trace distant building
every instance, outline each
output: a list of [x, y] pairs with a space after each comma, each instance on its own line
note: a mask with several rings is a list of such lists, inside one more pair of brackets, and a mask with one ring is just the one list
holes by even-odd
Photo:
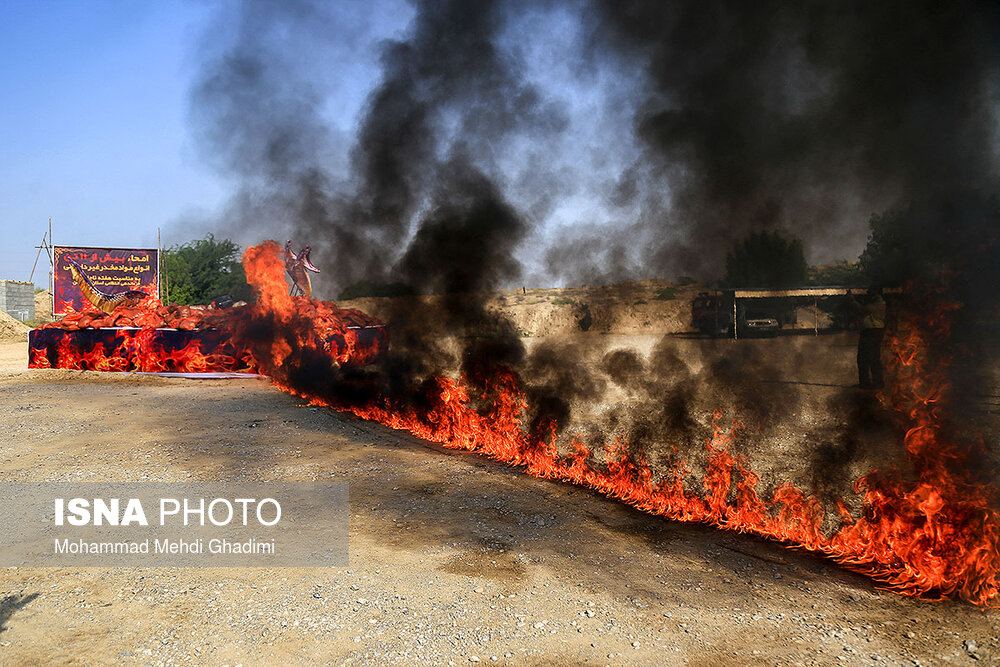
[[23, 322], [35, 318], [34, 284], [28, 282], [5, 280], [0, 280], [0, 309], [6, 312], [13, 317]]

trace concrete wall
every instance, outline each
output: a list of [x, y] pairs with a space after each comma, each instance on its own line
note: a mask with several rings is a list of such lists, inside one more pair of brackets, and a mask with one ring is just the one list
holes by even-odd
[[15, 318], [21, 321], [31, 320], [35, 318], [34, 284], [18, 281], [0, 280], [0, 308]]

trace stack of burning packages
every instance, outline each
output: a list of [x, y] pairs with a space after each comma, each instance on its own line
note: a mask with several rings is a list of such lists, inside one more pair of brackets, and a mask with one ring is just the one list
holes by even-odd
[[[259, 306], [255, 303], [226, 304], [222, 301], [206, 306], [163, 305], [153, 296], [137, 292], [105, 293], [94, 287], [82, 269], [74, 266], [74, 279], [87, 299], [85, 310], [68, 313], [60, 320], [42, 325], [29, 333], [29, 368], [54, 368], [119, 372], [134, 371], [160, 373], [258, 373], [260, 367], [246, 338]], [[336, 304], [311, 298], [311, 288], [300, 289], [301, 272], [289, 272], [293, 277], [293, 291], [306, 292], [289, 298], [297, 314], [314, 322], [316, 329], [324, 334], [324, 347], [333, 365], [363, 365], [373, 361], [387, 350], [388, 331], [381, 321], [355, 309], [340, 309]], [[292, 264], [301, 258], [297, 255], [292, 255]]]

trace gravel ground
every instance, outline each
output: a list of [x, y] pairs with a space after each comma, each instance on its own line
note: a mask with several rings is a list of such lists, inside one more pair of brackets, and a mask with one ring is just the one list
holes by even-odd
[[[24, 345], [0, 345], [0, 470], [7, 481], [225, 480], [348, 481], [351, 489], [350, 562], [347, 568], [308, 569], [144, 568], [6, 568], [0, 580], [0, 661], [4, 664], [365, 664], [670, 665], [991, 664], [1000, 659], [997, 614], [955, 602], [928, 603], [879, 591], [867, 580], [814, 557], [744, 536], [652, 518], [578, 488], [539, 480], [473, 455], [448, 451], [350, 416], [305, 406], [261, 380], [200, 381], [65, 371], [24, 371]], [[820, 392], [825, 388], [804, 384], [803, 391]]]

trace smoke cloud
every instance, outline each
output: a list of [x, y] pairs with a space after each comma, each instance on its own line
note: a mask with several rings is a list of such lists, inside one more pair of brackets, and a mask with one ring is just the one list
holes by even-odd
[[421, 2], [409, 5], [378, 4], [366, 10], [328, 3], [237, 4], [220, 16], [202, 53], [205, 66], [193, 92], [192, 117], [205, 155], [238, 184], [229, 213], [234, 229], [309, 237], [336, 272], [319, 277], [319, 288], [334, 292], [359, 279], [390, 279], [422, 221], [464, 166], [481, 174], [526, 224], [516, 256], [529, 259], [528, 274], [539, 281], [597, 282], [656, 276], [718, 277], [728, 243], [752, 230], [778, 229], [802, 238], [812, 262], [854, 258], [863, 249], [869, 216], [958, 190], [994, 193], [997, 178], [997, 110], [1000, 19], [994, 3], [751, 3], [586, 2], [567, 0], [540, 8], [531, 3], [498, 0], [483, 3]]
[[628, 54], [648, 75], [648, 85], [634, 127], [648, 149], [640, 159], [657, 166], [651, 179], [628, 188], [637, 195], [652, 186], [670, 187], [671, 194], [648, 265], [665, 270], [677, 267], [696, 274], [720, 253], [707, 251], [713, 243], [723, 247], [749, 230], [775, 227], [803, 238], [815, 255], [854, 257], [867, 216], [929, 196], [968, 189], [995, 190], [997, 171], [997, 87], [1000, 20], [996, 4], [971, 2], [802, 3], [717, 1], [705, 3], [601, 2], [593, 21], [595, 48]]
[[[583, 419], [578, 406], [614, 391], [624, 392], [627, 407], [592, 421], [595, 437], [618, 431], [639, 444], [703, 440], [707, 425], [693, 417], [700, 372], [730, 383], [730, 400], [755, 407], [754, 419], [766, 426], [776, 418], [767, 405], [793, 411], [799, 398], [785, 386], [764, 399], [736, 368], [756, 361], [736, 355], [694, 369], [662, 344], [648, 361], [635, 354], [544, 344], [527, 351], [511, 326], [485, 307], [485, 293], [526, 279], [592, 284], [634, 278], [692, 276], [717, 279], [730, 241], [766, 228], [801, 237], [812, 262], [855, 258], [864, 248], [870, 216], [900, 210], [900, 226], [936, 252], [945, 238], [953, 273], [976, 267], [996, 273], [997, 176], [1000, 10], [991, 2], [794, 3], [723, 1], [677, 3], [637, 0], [565, 0], [540, 6], [521, 0], [426, 0], [403, 6], [375, 5], [363, 10], [324, 2], [238, 3], [222, 13], [202, 54], [204, 67], [192, 95], [192, 116], [204, 153], [237, 185], [227, 217], [243, 240], [286, 236], [324, 260], [316, 291], [327, 299], [357, 280], [405, 282], [421, 294], [441, 295], [444, 319], [433, 319], [419, 300], [396, 306], [392, 358], [378, 371], [353, 371], [338, 379], [342, 392], [410, 397], [433, 374], [460, 368], [474, 385], [503, 365], [519, 370], [532, 403], [531, 426], [537, 432]], [[967, 300], [996, 302], [970, 280], [954, 280]], [[855, 458], [859, 448], [843, 440], [823, 456]]]

